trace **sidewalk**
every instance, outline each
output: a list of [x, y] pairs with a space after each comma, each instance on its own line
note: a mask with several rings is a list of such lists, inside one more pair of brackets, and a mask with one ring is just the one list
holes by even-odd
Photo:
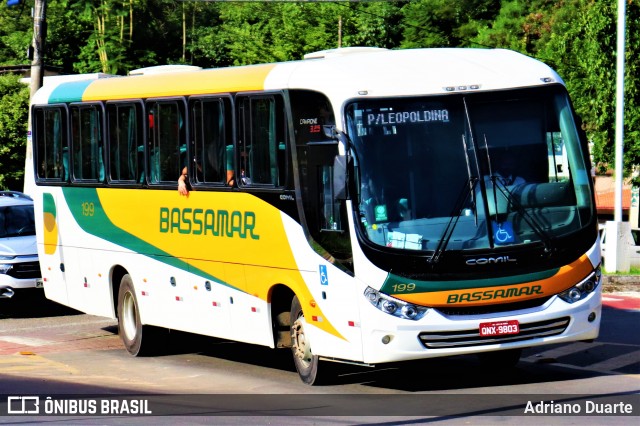
[[636, 275], [625, 276], [611, 275], [603, 274], [603, 293], [624, 292], [640, 292], [640, 276]]

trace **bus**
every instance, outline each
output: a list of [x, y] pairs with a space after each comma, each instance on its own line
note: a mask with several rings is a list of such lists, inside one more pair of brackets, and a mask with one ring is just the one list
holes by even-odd
[[[32, 102], [33, 173], [39, 259], [47, 298], [85, 313], [117, 319], [119, 332], [127, 351], [135, 357], [161, 351], [173, 330], [292, 351], [295, 367], [304, 384], [317, 384], [331, 377], [335, 361], [368, 366], [438, 357], [476, 354], [486, 366], [515, 365], [523, 348], [598, 338], [601, 315], [600, 249], [587, 143], [562, 79], [545, 64], [516, 52], [498, 49], [422, 49], [394, 50], [362, 47], [319, 51], [296, 61], [212, 69], [171, 69], [43, 86]], [[567, 167], [558, 174], [550, 141], [562, 141]], [[502, 167], [509, 165], [518, 178], [511, 180]], [[177, 191], [181, 175], [188, 191]]]

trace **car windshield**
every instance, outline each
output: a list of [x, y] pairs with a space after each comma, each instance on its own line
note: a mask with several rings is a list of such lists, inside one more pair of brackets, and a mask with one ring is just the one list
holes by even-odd
[[385, 247], [436, 252], [535, 243], [552, 244], [554, 238], [577, 231], [592, 219], [593, 209], [589, 188], [590, 176], [566, 93], [561, 87], [400, 99], [359, 100], [346, 106], [347, 131], [352, 141], [359, 181], [358, 208], [363, 234], [369, 242]]
[[0, 207], [0, 238], [4, 238], [29, 235], [35, 235], [34, 210], [33, 205], [16, 205], [14, 206], [10, 206]]

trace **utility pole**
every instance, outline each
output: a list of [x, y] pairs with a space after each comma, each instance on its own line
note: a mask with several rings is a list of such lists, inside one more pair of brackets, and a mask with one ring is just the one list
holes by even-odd
[[43, 85], [44, 69], [44, 49], [46, 37], [46, 0], [35, 0], [33, 15], [34, 23], [32, 46], [32, 50], [33, 54], [31, 66], [31, 90], [30, 94], [32, 98], [36, 91]]
[[[32, 54], [32, 58], [30, 77], [30, 101], [39, 88], [43, 86], [44, 72], [44, 49], [46, 37], [46, 0], [34, 0], [33, 16], [34, 24], [32, 44], [30, 51]], [[31, 108], [29, 108], [27, 131], [27, 137], [25, 161], [24, 192], [30, 195], [34, 180], [32, 144]]]
[[618, 0], [617, 33], [617, 72], [616, 95], [615, 160], [615, 170], [614, 175], [616, 179], [614, 197], [614, 220], [606, 223], [607, 234], [606, 245], [605, 270], [612, 272], [628, 272], [630, 268], [627, 241], [630, 236], [630, 222], [622, 222], [622, 198], [624, 177], [623, 173], [624, 137], [624, 78], [625, 62], [626, 0]]

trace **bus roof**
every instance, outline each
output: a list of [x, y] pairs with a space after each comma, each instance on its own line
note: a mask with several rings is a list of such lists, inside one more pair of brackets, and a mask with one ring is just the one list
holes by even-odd
[[181, 72], [177, 74], [169, 72], [62, 83], [35, 96], [34, 103], [49, 103], [147, 98], [170, 96], [285, 89], [309, 89], [325, 93], [334, 101], [365, 96], [375, 97], [441, 94], [466, 90], [498, 90], [507, 88], [536, 86], [551, 83], [563, 83], [560, 77], [544, 63], [513, 51], [500, 49], [459, 49], [451, 48], [395, 50], [362, 48], [334, 49], [307, 55], [305, 60], [288, 62]]

